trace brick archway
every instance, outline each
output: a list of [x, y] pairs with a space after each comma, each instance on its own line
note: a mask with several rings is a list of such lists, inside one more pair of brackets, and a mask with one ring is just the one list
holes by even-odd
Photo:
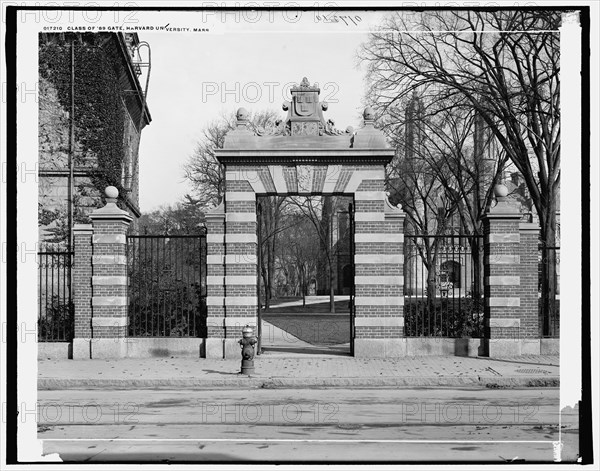
[[363, 128], [341, 132], [322, 117], [328, 105], [318, 102], [319, 88], [311, 86], [304, 79], [300, 85], [291, 89], [293, 101], [283, 105], [287, 118], [274, 124], [269, 130], [251, 130], [247, 111], [242, 108], [237, 112], [237, 128], [226, 136], [224, 147], [217, 152], [217, 158], [225, 167], [225, 195], [223, 203], [207, 215], [207, 327], [206, 356], [210, 358], [239, 358], [240, 329], [246, 324], [257, 325], [257, 236], [256, 197], [262, 195], [346, 195], [354, 198], [354, 263], [355, 269], [354, 356], [401, 356], [403, 332], [403, 231], [404, 213], [389, 204], [384, 190], [385, 166], [394, 155], [381, 132], [373, 127], [373, 115], [370, 109], [365, 110]]

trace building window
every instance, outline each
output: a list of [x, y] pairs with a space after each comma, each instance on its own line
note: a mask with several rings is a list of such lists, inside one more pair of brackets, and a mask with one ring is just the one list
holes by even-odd
[[452, 283], [453, 288], [461, 288], [461, 266], [459, 262], [453, 261], [446, 261], [441, 264], [440, 269], [440, 283]]

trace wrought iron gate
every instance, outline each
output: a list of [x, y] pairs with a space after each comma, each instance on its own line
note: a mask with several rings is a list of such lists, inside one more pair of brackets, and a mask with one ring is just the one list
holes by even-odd
[[183, 236], [129, 235], [127, 239], [128, 243], [129, 297], [129, 337], [206, 337], [206, 235]]
[[38, 252], [38, 342], [63, 342], [72, 340], [74, 327], [74, 313], [71, 288], [71, 272], [73, 260], [73, 252], [45, 246], [43, 251]]
[[406, 235], [405, 237], [404, 254], [404, 296], [405, 335], [409, 337], [420, 337], [437, 336], [455, 338], [475, 337], [484, 337], [483, 236], [473, 235]]

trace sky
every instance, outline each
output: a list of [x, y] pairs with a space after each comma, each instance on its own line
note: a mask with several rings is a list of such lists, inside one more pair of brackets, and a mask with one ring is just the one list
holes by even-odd
[[346, 11], [337, 13], [352, 16], [356, 25], [349, 21], [348, 27], [342, 22], [325, 24], [317, 19], [314, 12], [272, 12], [262, 11], [260, 18], [250, 16], [251, 12], [247, 11], [237, 17], [231, 12], [225, 17], [221, 11], [211, 15], [187, 11], [185, 15], [163, 14], [157, 17], [139, 18], [139, 25], [169, 24], [169, 28], [208, 27], [210, 32], [138, 31], [140, 40], [149, 42], [151, 50], [151, 67], [147, 100], [152, 119], [151, 124], [143, 130], [140, 148], [140, 208], [145, 213], [163, 205], [175, 203], [192, 190], [184, 177], [183, 166], [192, 154], [204, 127], [210, 122], [243, 106], [252, 112], [272, 108], [285, 117], [280, 104], [289, 97], [289, 88], [306, 76], [311, 84], [317, 82], [321, 88], [320, 100], [330, 103], [325, 116], [333, 119], [340, 130], [349, 126], [359, 127], [364, 106], [364, 69], [357, 65], [356, 52], [366, 39], [369, 28], [379, 23], [385, 12]]

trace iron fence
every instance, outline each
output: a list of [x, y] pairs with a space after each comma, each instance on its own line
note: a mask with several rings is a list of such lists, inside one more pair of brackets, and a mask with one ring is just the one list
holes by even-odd
[[539, 317], [542, 335], [543, 337], [558, 338], [560, 333], [560, 247], [540, 245], [538, 255], [538, 299]]
[[67, 342], [72, 340], [74, 327], [74, 313], [71, 289], [71, 272], [73, 260], [73, 252], [57, 249], [50, 249], [46, 248], [38, 253], [38, 342]]
[[409, 337], [426, 337], [435, 336], [455, 338], [484, 337], [483, 236], [475, 235], [405, 235], [404, 254], [404, 307], [405, 335]]
[[129, 293], [129, 337], [206, 337], [206, 239], [204, 235], [190, 236], [171, 236], [131, 235], [127, 237], [128, 245]]

